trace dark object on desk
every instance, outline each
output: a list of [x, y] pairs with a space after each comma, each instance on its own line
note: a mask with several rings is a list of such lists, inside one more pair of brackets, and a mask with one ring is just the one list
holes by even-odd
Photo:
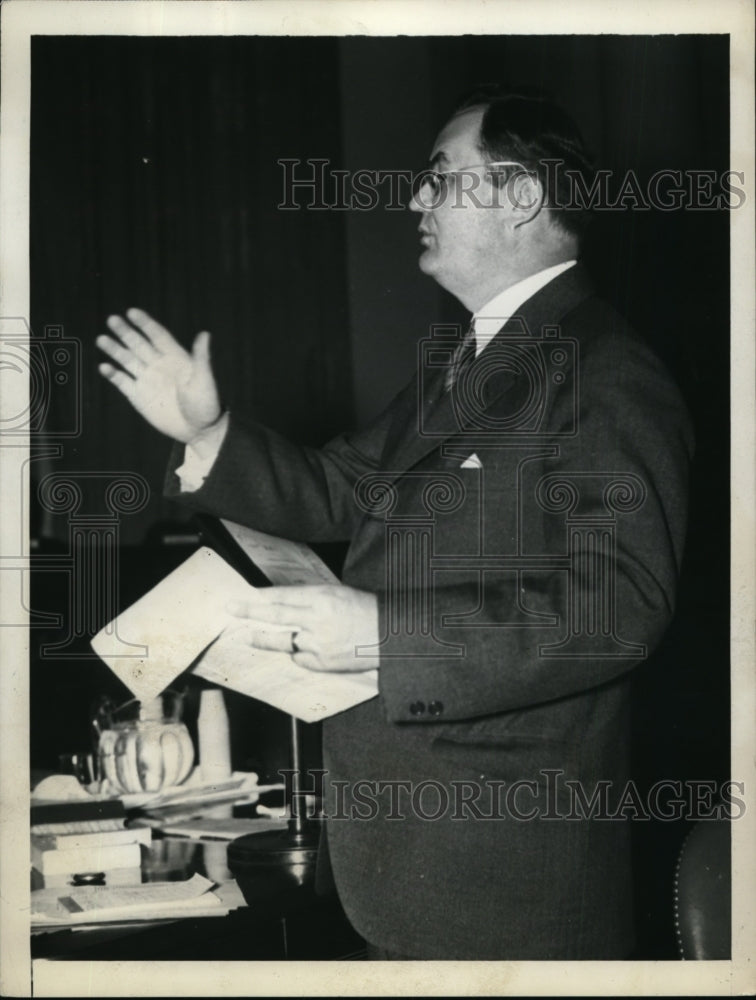
[[291, 772], [292, 778], [291, 807], [292, 817], [289, 821], [287, 830], [248, 834], [237, 839], [229, 845], [227, 856], [229, 868], [237, 881], [246, 901], [251, 904], [251, 894], [259, 894], [260, 881], [265, 881], [267, 876], [276, 887], [311, 889], [314, 885], [318, 846], [320, 837], [319, 824], [308, 818], [302, 808], [304, 798], [301, 788], [302, 770], [297, 718], [291, 717]]
[[95, 873], [86, 873], [74, 874], [72, 877], [72, 884], [75, 886], [98, 885], [105, 885], [106, 881], [106, 872], [97, 872]]
[[675, 878], [675, 926], [681, 959], [714, 960], [731, 958], [731, 862], [730, 849], [731, 837], [729, 819], [700, 821], [689, 831], [680, 851]]
[[82, 786], [86, 787], [99, 779], [98, 765], [97, 763], [96, 746], [87, 751], [83, 751], [75, 753], [58, 754], [58, 773], [63, 774], [73, 775]]
[[235, 877], [247, 903], [252, 906], [262, 891], [267, 896], [266, 885], [277, 892], [284, 890], [311, 890], [314, 886], [318, 844], [317, 832], [311, 833], [308, 828], [302, 837], [290, 828], [283, 831], [267, 831], [245, 835], [229, 844], [227, 855], [229, 869]]
[[61, 802], [47, 802], [40, 800], [31, 804], [30, 811], [30, 821], [32, 826], [55, 824], [73, 824], [112, 819], [123, 819], [126, 815], [125, 807], [120, 799], [94, 799], [90, 801], [84, 799]]

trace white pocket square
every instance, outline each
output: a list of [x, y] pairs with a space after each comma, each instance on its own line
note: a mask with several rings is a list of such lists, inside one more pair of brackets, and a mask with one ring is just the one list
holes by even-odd
[[482, 464], [476, 453], [473, 453], [466, 459], [462, 462], [460, 468], [482, 468]]

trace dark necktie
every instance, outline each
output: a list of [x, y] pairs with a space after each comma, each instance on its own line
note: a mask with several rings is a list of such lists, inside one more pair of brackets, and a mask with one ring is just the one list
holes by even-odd
[[445, 391], [450, 391], [457, 381], [465, 367], [473, 361], [476, 355], [475, 321], [473, 319], [466, 334], [455, 350], [451, 363], [446, 373], [444, 384]]

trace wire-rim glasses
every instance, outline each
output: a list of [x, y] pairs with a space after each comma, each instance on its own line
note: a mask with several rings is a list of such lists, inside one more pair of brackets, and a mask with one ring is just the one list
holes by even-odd
[[[430, 167], [423, 170], [415, 177], [413, 187], [415, 200], [425, 208], [435, 208], [438, 204], [438, 199], [447, 194], [449, 189], [447, 178], [456, 175], [463, 175], [480, 168], [517, 167], [522, 174], [531, 174], [535, 171], [529, 170], [521, 163], [517, 161], [493, 161], [482, 163], [473, 164], [450, 170], [440, 171]], [[419, 195], [427, 186], [430, 190], [431, 196], [431, 204], [426, 205]]]

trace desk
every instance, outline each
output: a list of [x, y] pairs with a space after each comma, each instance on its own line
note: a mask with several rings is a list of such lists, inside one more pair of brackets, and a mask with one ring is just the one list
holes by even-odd
[[[182, 960], [197, 961], [220, 960], [250, 961], [259, 960], [352, 960], [365, 958], [364, 942], [349, 925], [336, 895], [317, 896], [310, 887], [293, 888], [282, 879], [278, 882], [274, 873], [264, 872], [260, 880], [259, 907], [252, 905], [239, 908], [222, 917], [205, 917], [156, 922], [123, 924], [84, 930], [65, 929], [33, 934], [31, 946], [32, 958], [105, 961]], [[227, 845], [223, 842], [206, 843], [172, 838], [155, 838], [142, 866], [145, 880], [167, 880], [188, 878], [195, 872], [217, 879]]]

